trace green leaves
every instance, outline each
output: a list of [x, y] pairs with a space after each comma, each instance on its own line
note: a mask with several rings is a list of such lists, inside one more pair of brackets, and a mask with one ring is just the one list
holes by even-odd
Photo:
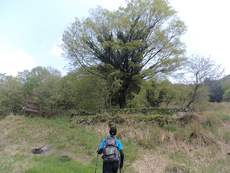
[[[127, 1], [127, 7], [120, 7], [118, 10], [111, 12], [100, 7], [96, 9], [91, 10], [89, 17], [80, 21], [78, 19], [64, 32], [63, 39], [63, 48], [66, 52], [66, 56], [72, 61], [77, 61], [79, 64], [93, 73], [100, 72], [104, 79], [110, 76], [119, 69], [120, 72], [118, 78], [122, 81], [122, 85], [116, 95], [121, 107], [125, 107], [121, 103], [125, 103], [128, 97], [132, 98], [133, 94], [139, 92], [139, 90], [134, 89], [139, 87], [140, 81], [143, 77], [153, 76], [159, 73], [170, 73], [176, 71], [182, 64], [185, 59], [183, 55], [185, 52], [183, 43], [180, 42], [179, 37], [186, 31], [186, 27], [182, 21], [176, 16], [176, 12], [169, 4], [167, 0], [156, 0], [152, 1], [148, 0], [134, 0], [130, 1]], [[134, 76], [139, 76], [139, 80], [135, 77], [134, 81]], [[91, 69], [95, 66], [98, 66], [98, 68]], [[123, 98], [120, 98], [121, 94]]]

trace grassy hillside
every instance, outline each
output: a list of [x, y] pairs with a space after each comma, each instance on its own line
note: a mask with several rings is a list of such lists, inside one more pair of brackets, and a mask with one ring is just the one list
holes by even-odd
[[[230, 141], [230, 103], [209, 103], [209, 111], [192, 113], [187, 113], [181, 117], [174, 118], [165, 124], [159, 124], [156, 120], [154, 115], [146, 115], [138, 114], [128, 115], [120, 114], [116, 116], [124, 121], [117, 121], [114, 118], [114, 124], [118, 129], [118, 137], [122, 142], [125, 155], [124, 172], [130, 173], [139, 172], [137, 173], [163, 172], [167, 173], [176, 172], [180, 173], [197, 172], [206, 172], [210, 173], [221, 172], [230, 172]], [[89, 125], [86, 123], [82, 124], [80, 119], [87, 119], [87, 117], [74, 118], [70, 121], [69, 119], [61, 119], [51, 120], [10, 115], [0, 121], [0, 172], [53, 173], [66, 173], [77, 172], [81, 173], [94, 172], [97, 158], [96, 149], [100, 144], [103, 138], [108, 137], [109, 125], [109, 119], [104, 119], [104, 122], [95, 121]], [[44, 145], [53, 147], [52, 151], [39, 155], [32, 155], [31, 149]], [[102, 161], [99, 157], [97, 172], [101, 172], [102, 165]], [[62, 155], [71, 157], [73, 159], [61, 159]], [[109, 116], [104, 114], [97, 117], [97, 119], [101, 118]]]

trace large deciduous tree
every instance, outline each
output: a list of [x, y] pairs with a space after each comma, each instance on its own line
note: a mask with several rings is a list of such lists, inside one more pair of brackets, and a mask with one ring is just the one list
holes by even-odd
[[176, 71], [182, 64], [185, 59], [184, 54], [185, 53], [184, 44], [180, 41], [180, 37], [186, 30], [185, 24], [177, 17], [177, 13], [170, 5], [167, 0], [132, 0], [127, 2], [127, 7], [121, 7], [117, 10], [112, 12], [99, 7], [90, 11], [90, 16], [81, 20], [77, 18], [71, 26], [67, 28], [63, 35], [63, 48], [65, 52], [65, 56], [70, 59], [74, 66], [82, 66], [92, 73], [99, 74], [105, 79], [109, 78], [111, 85], [115, 82], [120, 81], [120, 87], [115, 91], [111, 90], [112, 101], [119, 104], [121, 109], [125, 107], [127, 99], [132, 99], [134, 93], [139, 93], [140, 89], [140, 85], [143, 78], [161, 73], [170, 73]]

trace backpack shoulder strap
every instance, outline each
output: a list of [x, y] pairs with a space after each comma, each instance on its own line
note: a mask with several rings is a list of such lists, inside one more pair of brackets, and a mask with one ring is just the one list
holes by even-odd
[[107, 139], [109, 139], [109, 137], [108, 137], [106, 138], [105, 139], [104, 144], [104, 148], [108, 147], [107, 146], [107, 142], [106, 144]]
[[108, 139], [110, 138], [109, 137], [105, 138], [105, 142], [104, 140], [105, 143], [107, 139]]
[[114, 136], [116, 142], [116, 146], [118, 149], [118, 139], [115, 137]]

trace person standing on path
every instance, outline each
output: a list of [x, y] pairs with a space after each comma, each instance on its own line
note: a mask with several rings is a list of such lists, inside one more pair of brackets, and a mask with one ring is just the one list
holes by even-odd
[[[122, 172], [124, 168], [123, 164], [124, 156], [122, 144], [116, 137], [117, 133], [117, 131], [116, 127], [111, 127], [109, 132], [110, 136], [110, 137], [104, 139], [101, 144], [100, 148], [97, 149], [98, 154], [104, 153], [103, 154], [102, 158], [103, 162], [103, 173], [117, 173], [119, 167], [119, 170], [120, 168]], [[118, 155], [118, 154], [118, 150], [120, 153], [120, 159]], [[120, 160], [120, 164], [119, 166], [119, 162]]]

